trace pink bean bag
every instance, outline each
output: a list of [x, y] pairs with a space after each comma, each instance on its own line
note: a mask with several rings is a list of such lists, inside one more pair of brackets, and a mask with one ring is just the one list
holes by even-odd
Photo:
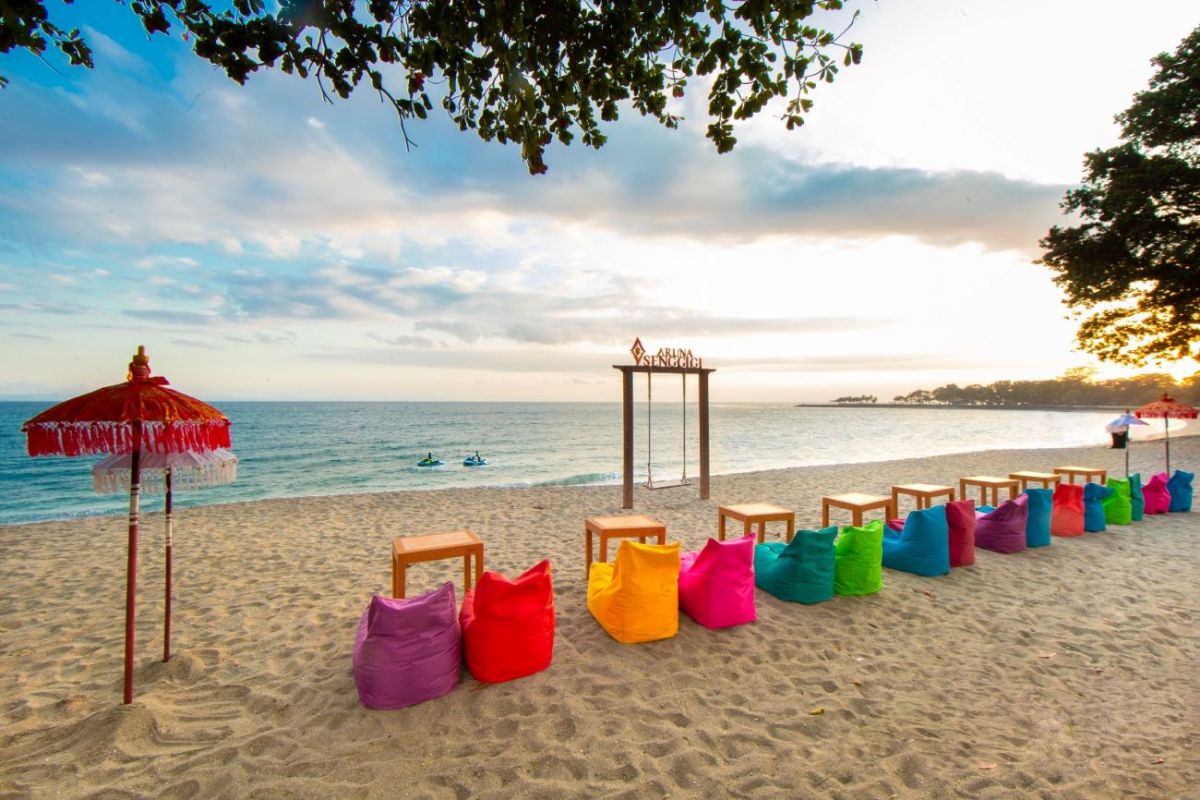
[[1060, 482], [1055, 488], [1052, 500], [1051, 533], [1056, 536], [1065, 537], [1081, 536], [1084, 532], [1084, 486]]
[[466, 593], [459, 618], [462, 629], [464, 658], [469, 672], [480, 682], [498, 683], [534, 674], [550, 666], [553, 654], [555, 630], [555, 611], [550, 562], [543, 560], [512, 581], [495, 572], [485, 570], [477, 588]]
[[362, 614], [352, 656], [353, 673], [360, 700], [364, 706], [377, 709], [394, 709], [409, 706], [448, 694], [459, 685], [461, 665], [461, 633], [456, 611], [455, 584], [448, 582], [432, 592], [408, 599], [396, 599], [375, 594]]
[[739, 539], [723, 542], [710, 538], [701, 552], [683, 552], [680, 557], [679, 592], [679, 606], [685, 613], [702, 626], [712, 629], [741, 625], [756, 620], [754, 571], [753, 566], [756, 535], [752, 533]]
[[1164, 472], [1153, 475], [1143, 488], [1144, 506], [1144, 514], [1150, 514], [1168, 513], [1170, 504], [1170, 494], [1167, 486], [1168, 482], [1168, 475]]
[[1027, 549], [1026, 530], [1028, 519], [1028, 497], [1023, 494], [1015, 499], [1006, 501], [992, 511], [985, 513], [977, 513], [975, 533], [975, 546], [1001, 553], [1013, 553]]

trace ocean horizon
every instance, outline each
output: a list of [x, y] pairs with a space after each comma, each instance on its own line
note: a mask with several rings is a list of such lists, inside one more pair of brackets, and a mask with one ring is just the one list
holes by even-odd
[[[621, 403], [531, 402], [233, 401], [214, 403], [231, 419], [232, 451], [239, 456], [238, 480], [231, 485], [175, 494], [177, 507], [292, 497], [489, 486], [513, 487], [620, 483], [622, 466]], [[937, 415], [919, 407], [845, 407], [783, 403], [713, 403], [710, 408], [711, 473], [715, 475], [804, 466], [879, 461], [998, 449], [1067, 447], [1105, 443], [1113, 411], [940, 408]], [[123, 514], [128, 508], [127, 496], [93, 494], [90, 467], [101, 458], [28, 457], [20, 425], [54, 402], [0, 400], [0, 524], [16, 524], [101, 514]], [[684, 412], [680, 402], [655, 402], [651, 409], [635, 403], [635, 481], [666, 482], [698, 478], [698, 413], [694, 402]], [[486, 467], [463, 467], [463, 459], [477, 451], [489, 461]], [[421, 468], [416, 463], [429, 452], [445, 462], [441, 467]], [[147, 495], [144, 508], [161, 509], [161, 497]], [[1161, 430], [1160, 424], [1136, 430], [1141, 437]]]

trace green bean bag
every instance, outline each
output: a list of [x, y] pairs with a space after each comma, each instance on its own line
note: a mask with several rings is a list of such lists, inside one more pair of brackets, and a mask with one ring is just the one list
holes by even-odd
[[823, 602], [834, 597], [835, 561], [834, 541], [837, 535], [837, 526], [822, 529], [797, 531], [790, 544], [774, 541], [757, 545], [754, 552], [754, 582], [757, 587], [783, 600], [808, 604]]
[[1115, 491], [1102, 500], [1105, 522], [1109, 524], [1127, 525], [1132, 521], [1132, 504], [1129, 480], [1108, 478], [1106, 485]]
[[1145, 502], [1142, 490], [1142, 484], [1140, 473], [1134, 473], [1128, 477], [1130, 487], [1131, 505], [1131, 521], [1141, 521], [1144, 517], [1144, 508]]
[[880, 591], [882, 587], [883, 520], [874, 520], [862, 527], [845, 526], [835, 544], [835, 593], [844, 596], [866, 595]]

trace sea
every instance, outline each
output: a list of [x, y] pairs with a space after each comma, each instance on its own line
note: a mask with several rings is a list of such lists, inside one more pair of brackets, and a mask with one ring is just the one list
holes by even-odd
[[[619, 403], [425, 402], [242, 402], [215, 403], [231, 420], [232, 451], [239, 457], [237, 481], [228, 485], [175, 494], [176, 506], [228, 503], [273, 498], [485, 486], [514, 487], [620, 483], [622, 464], [622, 410]], [[1069, 447], [1108, 442], [1105, 427], [1119, 412], [1103, 411], [826, 407], [773, 403], [717, 403], [710, 405], [710, 454], [712, 475], [801, 466], [876, 461], [996, 449]], [[93, 494], [90, 467], [102, 457], [28, 457], [20, 424], [54, 402], [0, 402], [0, 525], [126, 512], [127, 497]], [[669, 482], [699, 476], [698, 412], [694, 403], [635, 403], [635, 480]], [[462, 460], [477, 451], [489, 462], [483, 467], [465, 467]], [[445, 464], [431, 468], [416, 466], [429, 453]], [[161, 499], [148, 497], [149, 508], [160, 507]]]

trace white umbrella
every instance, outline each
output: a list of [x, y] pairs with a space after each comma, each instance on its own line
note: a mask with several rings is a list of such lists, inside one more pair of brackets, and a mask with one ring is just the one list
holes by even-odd
[[[165, 493], [165, 563], [164, 662], [170, 659], [171, 602], [172, 594], [172, 489], [192, 490], [231, 483], [236, 479], [238, 459], [231, 451], [221, 448], [210, 451], [190, 451], [166, 453], [141, 453], [140, 458], [140, 480], [142, 492]], [[128, 492], [131, 481], [132, 454], [113, 454], [99, 461], [92, 467], [94, 491], [98, 494]]]
[[[1148, 423], [1132, 415], [1127, 411], [1106, 426], [1106, 431], [1110, 433], [1120, 433], [1128, 431], [1129, 426], [1134, 425], [1148, 425]], [[1126, 476], [1129, 477], [1129, 444], [1131, 440], [1127, 438], [1125, 444], [1125, 458]]]

